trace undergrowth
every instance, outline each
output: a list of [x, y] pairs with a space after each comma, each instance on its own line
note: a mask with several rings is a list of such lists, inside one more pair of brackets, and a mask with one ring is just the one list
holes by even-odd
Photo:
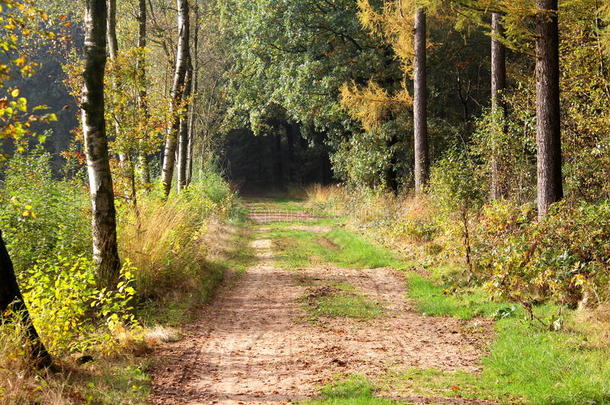
[[90, 258], [90, 202], [79, 172], [67, 181], [53, 178], [49, 154], [37, 152], [30, 155], [17, 155], [9, 162], [0, 191], [0, 223], [25, 299], [42, 340], [51, 352], [61, 373], [48, 374], [32, 371], [33, 367], [26, 362], [21, 328], [17, 324], [0, 322], [0, 402], [8, 404], [58, 404], [81, 403], [110, 404], [124, 403], [135, 404], [145, 403], [150, 387], [145, 356], [151, 347], [176, 334], [162, 327], [175, 326], [187, 320], [192, 308], [209, 300], [229, 266], [242, 272], [253, 256], [246, 247], [249, 236], [243, 226], [244, 212], [227, 183], [213, 171], [205, 172], [184, 193], [174, 193], [166, 200], [160, 192], [139, 193], [137, 208], [131, 201], [118, 201], [118, 236], [123, 267], [121, 280], [116, 291], [101, 290], [96, 284], [94, 266]]
[[[458, 397], [493, 400], [502, 403], [555, 404], [610, 404], [610, 359], [607, 355], [610, 345], [606, 304], [598, 302], [604, 295], [594, 283], [603, 283], [603, 275], [595, 275], [595, 263], [580, 265], [577, 269], [592, 269], [575, 272], [571, 277], [588, 280], [580, 284], [565, 283], [563, 274], [551, 291], [544, 289], [546, 278], [530, 282], [543, 288], [528, 289], [514, 284], [490, 286], [480, 266], [474, 274], [468, 272], [464, 257], [459, 224], [445, 233], [434, 221], [433, 204], [422, 204], [422, 199], [399, 198], [380, 194], [357, 194], [361, 201], [336, 187], [323, 193], [315, 189], [313, 204], [347, 216], [348, 227], [399, 252], [410, 265], [405, 272], [409, 295], [418, 311], [427, 316], [448, 316], [466, 319], [485, 317], [495, 319], [495, 337], [482, 361], [483, 371], [479, 374], [418, 369], [395, 370], [382, 377], [370, 380], [356, 378], [357, 385], [379, 396], [391, 391], [427, 397]], [[579, 225], [599, 215], [595, 209], [578, 208], [569, 221], [567, 211], [550, 217], [553, 227], [548, 229], [546, 223], [534, 224], [528, 216], [498, 214], [498, 208], [485, 214], [494, 216], [495, 261], [505, 260], [511, 252], [509, 231], [517, 229], [522, 238], [519, 243], [525, 243], [528, 237], [540, 238], [530, 259], [538, 266], [558, 253], [545, 243], [565, 237]], [[580, 252], [567, 244], [558, 245], [568, 250], [549, 270], [559, 271], [577, 255], [594, 255], [594, 260], [599, 260], [601, 230], [595, 231], [590, 222], [585, 229], [592, 231]], [[566, 300], [567, 294], [582, 298], [587, 290], [596, 295], [598, 309], [570, 309], [574, 301]], [[356, 394], [349, 403], [326, 394], [317, 404], [356, 403], [363, 400]], [[525, 283], [537, 273], [505, 274], [513, 282]], [[475, 249], [489, 249], [492, 238], [479, 245], [474, 238], [473, 260], [482, 252]], [[521, 297], [501, 293], [501, 289], [510, 286], [522, 293]], [[475, 237], [491, 237], [486, 231], [477, 236], [477, 229], [470, 228]], [[501, 228], [498, 221], [500, 217], [511, 219]], [[386, 400], [366, 397], [367, 404]], [[535, 227], [547, 228], [547, 234], [541, 234]], [[589, 282], [588, 275], [602, 276]], [[478, 218], [487, 227], [490, 220]]]

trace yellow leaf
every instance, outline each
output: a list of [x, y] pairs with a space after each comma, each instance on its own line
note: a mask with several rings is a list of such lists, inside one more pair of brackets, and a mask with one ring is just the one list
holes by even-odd
[[13, 89], [11, 93], [11, 96], [15, 98], [19, 96], [20, 92], [19, 89]]

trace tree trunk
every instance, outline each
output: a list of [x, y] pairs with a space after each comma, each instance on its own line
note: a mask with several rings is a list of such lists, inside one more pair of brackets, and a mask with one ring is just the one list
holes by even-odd
[[118, 280], [121, 268], [118, 252], [116, 229], [116, 212], [114, 202], [113, 186], [110, 168], [104, 116], [104, 79], [106, 59], [106, 0], [87, 0], [85, 19], [85, 54], [84, 84], [81, 103], [83, 132], [85, 143], [93, 218], [92, 223], [93, 245], [93, 256], [98, 269], [98, 283], [102, 286], [113, 288]]
[[174, 78], [171, 93], [172, 126], [169, 130], [166, 138], [162, 174], [162, 179], [166, 196], [170, 194], [174, 170], [176, 153], [180, 123], [180, 110], [183, 99], [185, 79], [189, 54], [189, 7], [188, 0], [177, 0], [178, 14], [178, 24], [179, 36], [177, 45], [177, 49]]
[[[138, 105], [147, 120], [149, 119], [149, 111], [147, 101], [147, 78], [145, 49], [147, 45], [147, 9], [146, 0], [139, 0], [138, 31], [138, 36], [137, 45], [141, 53], [137, 63], [137, 69], [139, 77]], [[147, 188], [151, 181], [149, 160], [150, 158], [145, 151], [140, 153], [139, 158], [139, 163], [142, 173], [142, 180]]]
[[499, 39], [504, 36], [504, 29], [501, 22], [502, 14], [495, 12], [492, 15], [491, 63], [491, 99], [492, 117], [500, 122], [495, 122], [494, 130], [502, 132], [493, 134], [491, 168], [492, 175], [491, 182], [491, 198], [495, 200], [506, 196], [504, 191], [500, 177], [500, 170], [498, 138], [503, 138], [505, 113], [505, 105], [502, 99], [504, 91], [506, 87], [506, 64], [505, 47]]
[[428, 182], [429, 176], [429, 152], [428, 139], [427, 116], [427, 90], [426, 67], [426, 15], [424, 9], [418, 9], [415, 16], [414, 45], [415, 54], [414, 57], [414, 96], [413, 100], [414, 118], [414, 143], [415, 165], [415, 190], [417, 194], [423, 192]]
[[118, 51], [118, 43], [116, 31], [116, 16], [117, 12], [116, 7], [116, 0], [107, 0], [107, 37], [108, 51], [110, 58], [114, 60], [116, 58]]
[[10, 308], [13, 316], [18, 316], [25, 329], [26, 335], [30, 348], [32, 358], [38, 367], [49, 367], [52, 363], [52, 359], [41, 340], [33, 323], [20, 291], [16, 278], [12, 261], [6, 247], [2, 235], [0, 230], [0, 314], [4, 314]]
[[[179, 135], [178, 171], [178, 191], [183, 190], [187, 185], [188, 159], [189, 137], [189, 121], [191, 105], [186, 105], [184, 111], [180, 114]], [[192, 89], [192, 84], [193, 68], [189, 59], [185, 82], [184, 100], [186, 101], [190, 97]]]
[[190, 92], [193, 97], [193, 99], [189, 109], [188, 122], [188, 140], [187, 163], [187, 167], [186, 182], [188, 186], [191, 183], [193, 170], [194, 148], [195, 126], [196, 126], [195, 117], [195, 108], [197, 105], [198, 77], [199, 59], [198, 61], [199, 34], [200, 18], [199, 7], [197, 3], [195, 3], [195, 29], [193, 43], [192, 72], [192, 84]]
[[550, 205], [563, 198], [561, 163], [560, 104], [559, 71], [559, 34], [557, 10], [558, 10], [558, 0], [536, 0], [537, 9], [536, 24], [536, 99], [537, 107], [536, 111], [537, 123], [537, 160], [538, 212], [540, 218], [548, 212]]

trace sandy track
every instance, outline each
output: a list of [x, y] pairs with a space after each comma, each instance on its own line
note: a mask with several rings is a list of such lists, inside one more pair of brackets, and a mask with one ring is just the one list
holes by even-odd
[[[153, 404], [285, 404], [316, 396], [322, 383], [330, 381], [338, 374], [358, 373], [376, 376], [390, 369], [414, 367], [476, 371], [489, 336], [490, 323], [479, 321], [475, 328], [466, 328], [463, 321], [447, 318], [423, 317], [413, 312], [405, 298], [405, 281], [400, 275], [391, 269], [354, 270], [331, 267], [317, 267], [308, 269], [298, 274], [316, 282], [341, 281], [350, 283], [373, 299], [384, 303], [388, 315], [368, 322], [345, 319], [325, 319], [316, 324], [305, 321], [299, 298], [306, 293], [306, 287], [298, 284], [296, 275], [274, 266], [271, 240], [258, 239], [253, 242], [259, 261], [244, 274], [232, 288], [226, 288], [213, 304], [203, 309], [198, 321], [188, 327], [184, 340], [161, 347], [157, 354], [153, 374], [154, 391]], [[410, 397], [404, 399], [414, 403], [469, 403], [459, 400]]]

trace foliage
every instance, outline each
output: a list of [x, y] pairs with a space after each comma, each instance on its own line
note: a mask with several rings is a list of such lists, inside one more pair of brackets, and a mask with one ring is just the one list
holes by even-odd
[[137, 323], [133, 315], [133, 299], [136, 293], [133, 287], [134, 270], [128, 262], [123, 266], [119, 283], [116, 290], [111, 291], [97, 287], [95, 276], [95, 267], [90, 259], [82, 257], [66, 257], [59, 255], [40, 261], [21, 275], [22, 285], [25, 298], [37, 328], [48, 348], [56, 355], [63, 355], [74, 352], [85, 352], [93, 348], [103, 352], [116, 352], [117, 337], [122, 330], [137, 327]]
[[477, 212], [483, 201], [483, 195], [479, 177], [477, 177], [474, 163], [468, 154], [458, 152], [450, 154], [442, 160], [433, 168], [430, 181], [430, 188], [433, 200], [443, 215], [443, 224], [447, 224], [447, 230], [452, 230], [451, 224], [458, 222], [461, 235], [454, 235], [462, 238], [465, 258], [468, 272], [467, 277], [469, 279], [475, 276], [472, 254], [471, 229], [472, 218]]
[[76, 180], [54, 180], [51, 165], [51, 156], [46, 153], [35, 152], [31, 154], [18, 154], [11, 159], [6, 170], [2, 189], [0, 189], [0, 226], [3, 232], [18, 275], [42, 259], [47, 259], [59, 254], [70, 255], [89, 251], [90, 239], [88, 216], [89, 203], [85, 192]]
[[181, 193], [170, 196], [167, 200], [156, 192], [142, 197], [137, 211], [129, 206], [124, 205], [119, 228], [119, 243], [124, 256], [131, 258], [138, 271], [134, 273], [135, 281], [140, 298], [162, 300], [178, 292], [193, 292], [202, 299], [209, 296], [220, 275], [212, 268], [206, 266], [209, 250], [207, 234], [214, 221], [228, 219], [234, 212], [235, 197], [224, 180], [213, 171], [205, 173]]
[[555, 207], [553, 213], [539, 222], [534, 221], [532, 206], [516, 208], [504, 203], [499, 203], [485, 207], [482, 218], [477, 251], [479, 262], [488, 279], [487, 287], [496, 295], [502, 295], [521, 302], [553, 297], [560, 303], [573, 307], [580, 301], [589, 305], [602, 302], [606, 299], [610, 281], [608, 249], [610, 212], [609, 202], [595, 204], [582, 203], [573, 205], [565, 204]]

